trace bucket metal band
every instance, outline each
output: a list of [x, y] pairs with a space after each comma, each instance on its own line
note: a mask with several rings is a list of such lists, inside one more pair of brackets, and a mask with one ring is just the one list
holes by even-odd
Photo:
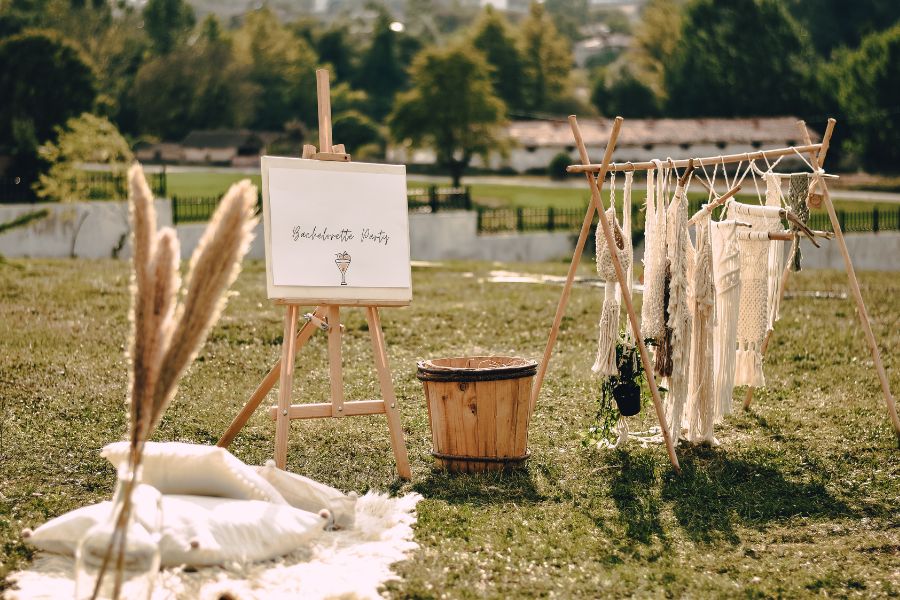
[[530, 456], [530, 450], [526, 450], [524, 455], [516, 457], [482, 457], [447, 454], [432, 451], [431, 454], [434, 458], [450, 461], [475, 462], [484, 463], [518, 463], [527, 460]]

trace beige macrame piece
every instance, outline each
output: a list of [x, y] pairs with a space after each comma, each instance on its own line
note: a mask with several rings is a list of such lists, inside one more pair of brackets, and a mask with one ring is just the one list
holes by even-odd
[[[769, 280], [772, 274], [769, 262], [770, 241], [766, 237], [747, 239], [741, 237], [739, 241], [741, 268], [741, 286], [735, 362], [735, 385], [749, 385], [762, 388], [765, 384], [762, 366], [761, 347], [768, 328], [770, 315], [769, 308], [770, 287]], [[730, 201], [728, 205], [728, 217], [751, 224], [751, 232], [762, 233], [781, 230], [780, 208], [772, 206], [753, 206]], [[775, 274], [776, 280], [781, 274]]]
[[664, 305], [664, 297], [666, 261], [666, 205], [663, 188], [666, 175], [657, 159], [657, 169], [648, 171], [646, 211], [644, 242], [644, 287], [641, 311], [641, 336], [645, 339], [660, 340], [665, 334]]
[[[600, 318], [597, 356], [592, 367], [593, 372], [602, 376], [613, 376], [618, 374], [615, 352], [621, 306], [617, 292], [618, 283], [611, 255], [602, 228], [598, 226], [595, 239], [597, 272], [606, 283], [604, 299]], [[614, 204], [600, 218], [606, 218], [612, 230], [620, 263], [625, 273], [630, 272], [632, 264], [632, 249], [616, 219]]]
[[716, 415], [716, 406], [714, 372], [714, 322], [716, 303], [716, 292], [713, 273], [713, 260], [710, 236], [710, 216], [708, 213], [696, 223], [696, 244], [692, 278], [691, 303], [692, 321], [689, 384], [689, 392], [685, 418], [687, 430], [687, 440], [696, 443], [707, 443], [717, 445], [713, 432]]
[[732, 402], [734, 383], [741, 281], [739, 244], [736, 235], [737, 227], [736, 220], [719, 221], [710, 221], [710, 234], [713, 274], [716, 292], [715, 321], [713, 335], [716, 411], [716, 422], [732, 412]]
[[670, 431], [677, 440], [680, 436], [684, 406], [687, 399], [692, 319], [688, 305], [689, 277], [693, 262], [693, 251], [688, 231], [687, 198], [686, 189], [679, 184], [669, 205], [666, 220], [666, 256], [670, 269], [669, 296], [666, 308], [668, 315], [667, 326], [671, 331], [671, 350], [672, 372], [669, 378], [669, 390], [666, 396]]

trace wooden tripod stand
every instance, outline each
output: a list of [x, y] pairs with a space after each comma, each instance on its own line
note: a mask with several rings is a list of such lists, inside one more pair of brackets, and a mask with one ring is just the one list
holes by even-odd
[[[277, 302], [285, 306], [284, 329], [281, 359], [273, 366], [218, 442], [218, 446], [227, 448], [273, 387], [279, 381], [278, 405], [270, 407], [268, 414], [276, 422], [275, 459], [276, 465], [283, 469], [286, 463], [290, 420], [382, 414], [386, 415], [390, 438], [400, 478], [411, 479], [411, 472], [385, 347], [385, 343], [378, 310], [382, 306], [400, 306], [409, 302], [373, 302], [346, 300], [335, 302], [321, 301], [313, 312], [305, 315], [307, 322], [297, 331], [300, 303], [283, 300]], [[345, 402], [343, 388], [341, 339], [344, 331], [340, 321], [340, 310], [343, 305], [361, 307], [365, 309], [382, 399]], [[296, 351], [308, 342], [317, 329], [328, 334], [328, 354], [330, 381], [330, 401], [310, 404], [290, 404]], [[324, 69], [316, 70], [317, 84], [320, 152], [311, 145], [304, 145], [302, 159], [348, 162], [350, 158], [343, 145], [332, 145], [329, 73]]]

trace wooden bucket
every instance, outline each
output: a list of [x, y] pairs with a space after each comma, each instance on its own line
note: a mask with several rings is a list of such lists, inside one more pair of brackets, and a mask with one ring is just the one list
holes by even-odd
[[528, 458], [527, 434], [531, 411], [530, 400], [533, 380], [537, 365], [536, 361], [513, 357], [487, 356], [436, 359], [418, 362], [417, 378], [423, 382], [428, 408], [436, 467], [463, 473], [503, 470], [523, 462]]

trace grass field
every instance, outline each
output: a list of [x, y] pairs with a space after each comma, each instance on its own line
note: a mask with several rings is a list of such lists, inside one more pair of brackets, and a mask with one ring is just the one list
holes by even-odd
[[[288, 468], [349, 491], [421, 492], [416, 538], [421, 548], [396, 567], [403, 579], [387, 586], [393, 598], [505, 598], [688, 597], [697, 598], [896, 597], [900, 592], [900, 455], [850, 300], [794, 292], [845, 290], [838, 273], [804, 272], [792, 278], [766, 367], [767, 389], [758, 394], [752, 411], [735, 413], [716, 429], [720, 448], [678, 448], [684, 475], [676, 476], [660, 446], [604, 451], [582, 447], [581, 438], [595, 411], [599, 384], [590, 374], [601, 295], [596, 289], [575, 287], [530, 433], [531, 460], [524, 470], [505, 475], [451, 476], [431, 471], [429, 430], [421, 385], [415, 378], [415, 360], [478, 352], [540, 357], [560, 290], [559, 286], [487, 282], [492, 268], [563, 274], [564, 263], [496, 266], [484, 263], [453, 263], [414, 270], [414, 302], [410, 308], [383, 311], [383, 322], [415, 479], [410, 484], [396, 480], [386, 427], [381, 416], [292, 424]], [[110, 497], [115, 475], [97, 451], [125, 434], [126, 345], [129, 271], [127, 262], [10, 260], [0, 265], [0, 576], [25, 565], [32, 555], [18, 534], [70, 509]], [[250, 262], [236, 284], [236, 292], [164, 419], [155, 439], [213, 444], [279, 353], [282, 325], [279, 310], [265, 300], [264, 265]], [[896, 358], [900, 349], [899, 276], [864, 273], [861, 282], [895, 393], [900, 389]], [[377, 387], [362, 312], [347, 310], [344, 366], [348, 399], [371, 398]], [[329, 388], [322, 335], [301, 351], [297, 396], [319, 401]], [[260, 410], [233, 443], [232, 452], [246, 462], [257, 465], [273, 455], [274, 426]], [[637, 429], [653, 424], [646, 409], [632, 424]]]
[[[479, 205], [491, 207], [562, 208], [586, 207], [591, 191], [586, 186], [573, 188], [479, 183], [471, 184], [473, 201]], [[232, 173], [210, 172], [176, 172], [167, 174], [169, 194], [183, 196], [206, 196], [221, 195], [231, 183], [249, 176]], [[898, 204], [858, 201], [847, 201], [835, 200], [835, 206], [837, 210], [858, 211], [870, 210], [876, 206], [885, 211], [898, 210]], [[690, 199], [704, 199], [708, 197], [698, 183], [689, 194]], [[408, 188], [423, 187], [430, 185], [411, 176], [408, 182]], [[756, 199], [751, 181], [744, 187], [751, 195], [742, 197]], [[256, 185], [260, 185], [260, 176], [254, 175], [250, 177]], [[643, 192], [636, 192], [635, 198], [643, 202]], [[620, 200], [622, 181], [619, 177], [618, 186]], [[604, 190], [604, 201], [608, 202], [608, 190]]]

